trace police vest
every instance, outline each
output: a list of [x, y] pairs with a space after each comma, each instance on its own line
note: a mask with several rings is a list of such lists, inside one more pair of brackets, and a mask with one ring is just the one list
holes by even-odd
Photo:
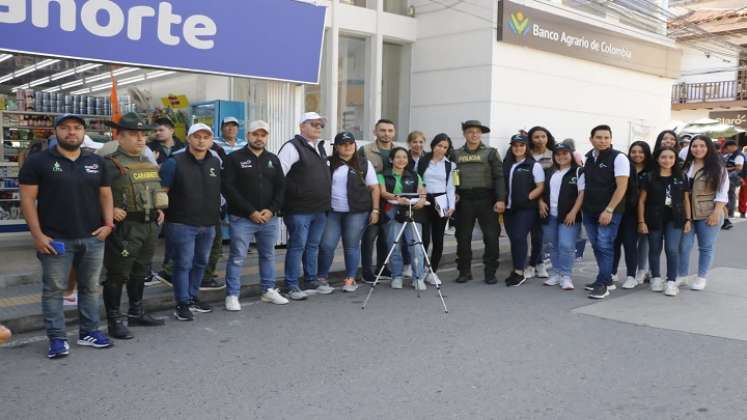
[[459, 190], [480, 189], [494, 190], [491, 161], [498, 158], [496, 149], [481, 144], [479, 148], [475, 151], [469, 151], [465, 146], [456, 150], [455, 153], [457, 166], [459, 170]]
[[122, 209], [129, 213], [143, 213], [147, 216], [157, 209], [166, 209], [169, 203], [167, 194], [161, 186], [158, 166], [146, 160], [134, 159], [120, 152], [105, 157], [112, 162], [119, 172], [119, 176], [114, 179], [112, 187], [114, 206]]

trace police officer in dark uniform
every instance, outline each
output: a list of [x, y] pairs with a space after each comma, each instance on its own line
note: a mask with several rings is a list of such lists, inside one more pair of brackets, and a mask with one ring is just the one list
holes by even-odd
[[164, 324], [164, 320], [158, 320], [144, 313], [143, 302], [144, 280], [154, 253], [160, 225], [165, 217], [162, 210], [168, 207], [168, 196], [161, 187], [158, 166], [142, 157], [142, 152], [146, 145], [145, 131], [153, 129], [135, 113], [127, 113], [119, 122], [109, 124], [117, 130], [116, 138], [119, 143], [117, 150], [105, 156], [107, 171], [111, 177], [114, 205], [114, 217], [116, 228], [113, 234], [107, 239], [105, 247], [104, 264], [107, 274], [103, 289], [103, 296], [107, 314], [109, 335], [118, 339], [129, 339], [133, 337], [127, 327], [120, 311], [122, 288], [126, 284], [129, 301], [128, 317], [129, 323], [144, 326], [159, 326]]

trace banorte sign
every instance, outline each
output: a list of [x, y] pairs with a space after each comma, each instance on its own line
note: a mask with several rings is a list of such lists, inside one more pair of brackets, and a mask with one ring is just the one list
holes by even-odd
[[681, 54], [681, 50], [646, 41], [554, 14], [504, 0], [499, 2], [499, 20], [498, 40], [504, 42], [596, 62], [670, 78], [679, 78]]

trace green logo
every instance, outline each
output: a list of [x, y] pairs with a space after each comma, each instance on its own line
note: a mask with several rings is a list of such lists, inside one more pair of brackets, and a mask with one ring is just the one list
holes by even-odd
[[520, 11], [519, 11], [512, 14], [509, 22], [509, 26], [512, 31], [513, 32], [518, 35], [524, 35], [528, 30], [529, 19]]
[[61, 165], [60, 166], [59, 162], [55, 162], [53, 166], [52, 167], [52, 172], [55, 173], [62, 173], [63, 171]]

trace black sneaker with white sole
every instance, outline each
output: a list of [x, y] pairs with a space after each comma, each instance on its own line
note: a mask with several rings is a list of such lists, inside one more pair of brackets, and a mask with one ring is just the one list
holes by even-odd
[[209, 313], [213, 311], [213, 310], [212, 306], [206, 303], [201, 302], [197, 299], [195, 297], [189, 305], [189, 310], [192, 312], [205, 313]]
[[605, 285], [595, 285], [588, 297], [591, 299], [596, 299], [600, 300], [605, 298], [610, 295], [607, 286]]
[[224, 282], [220, 280], [215, 276], [211, 276], [211, 277], [203, 279], [200, 287], [200, 291], [204, 291], [223, 290], [226, 286]]
[[523, 274], [519, 274], [514, 271], [512, 271], [510, 275], [505, 279], [505, 283], [507, 287], [512, 287], [519, 286], [524, 283], [526, 279]]
[[177, 320], [182, 321], [191, 321], [195, 318], [189, 308], [189, 305], [184, 305], [180, 304], [175, 307], [174, 316]]

